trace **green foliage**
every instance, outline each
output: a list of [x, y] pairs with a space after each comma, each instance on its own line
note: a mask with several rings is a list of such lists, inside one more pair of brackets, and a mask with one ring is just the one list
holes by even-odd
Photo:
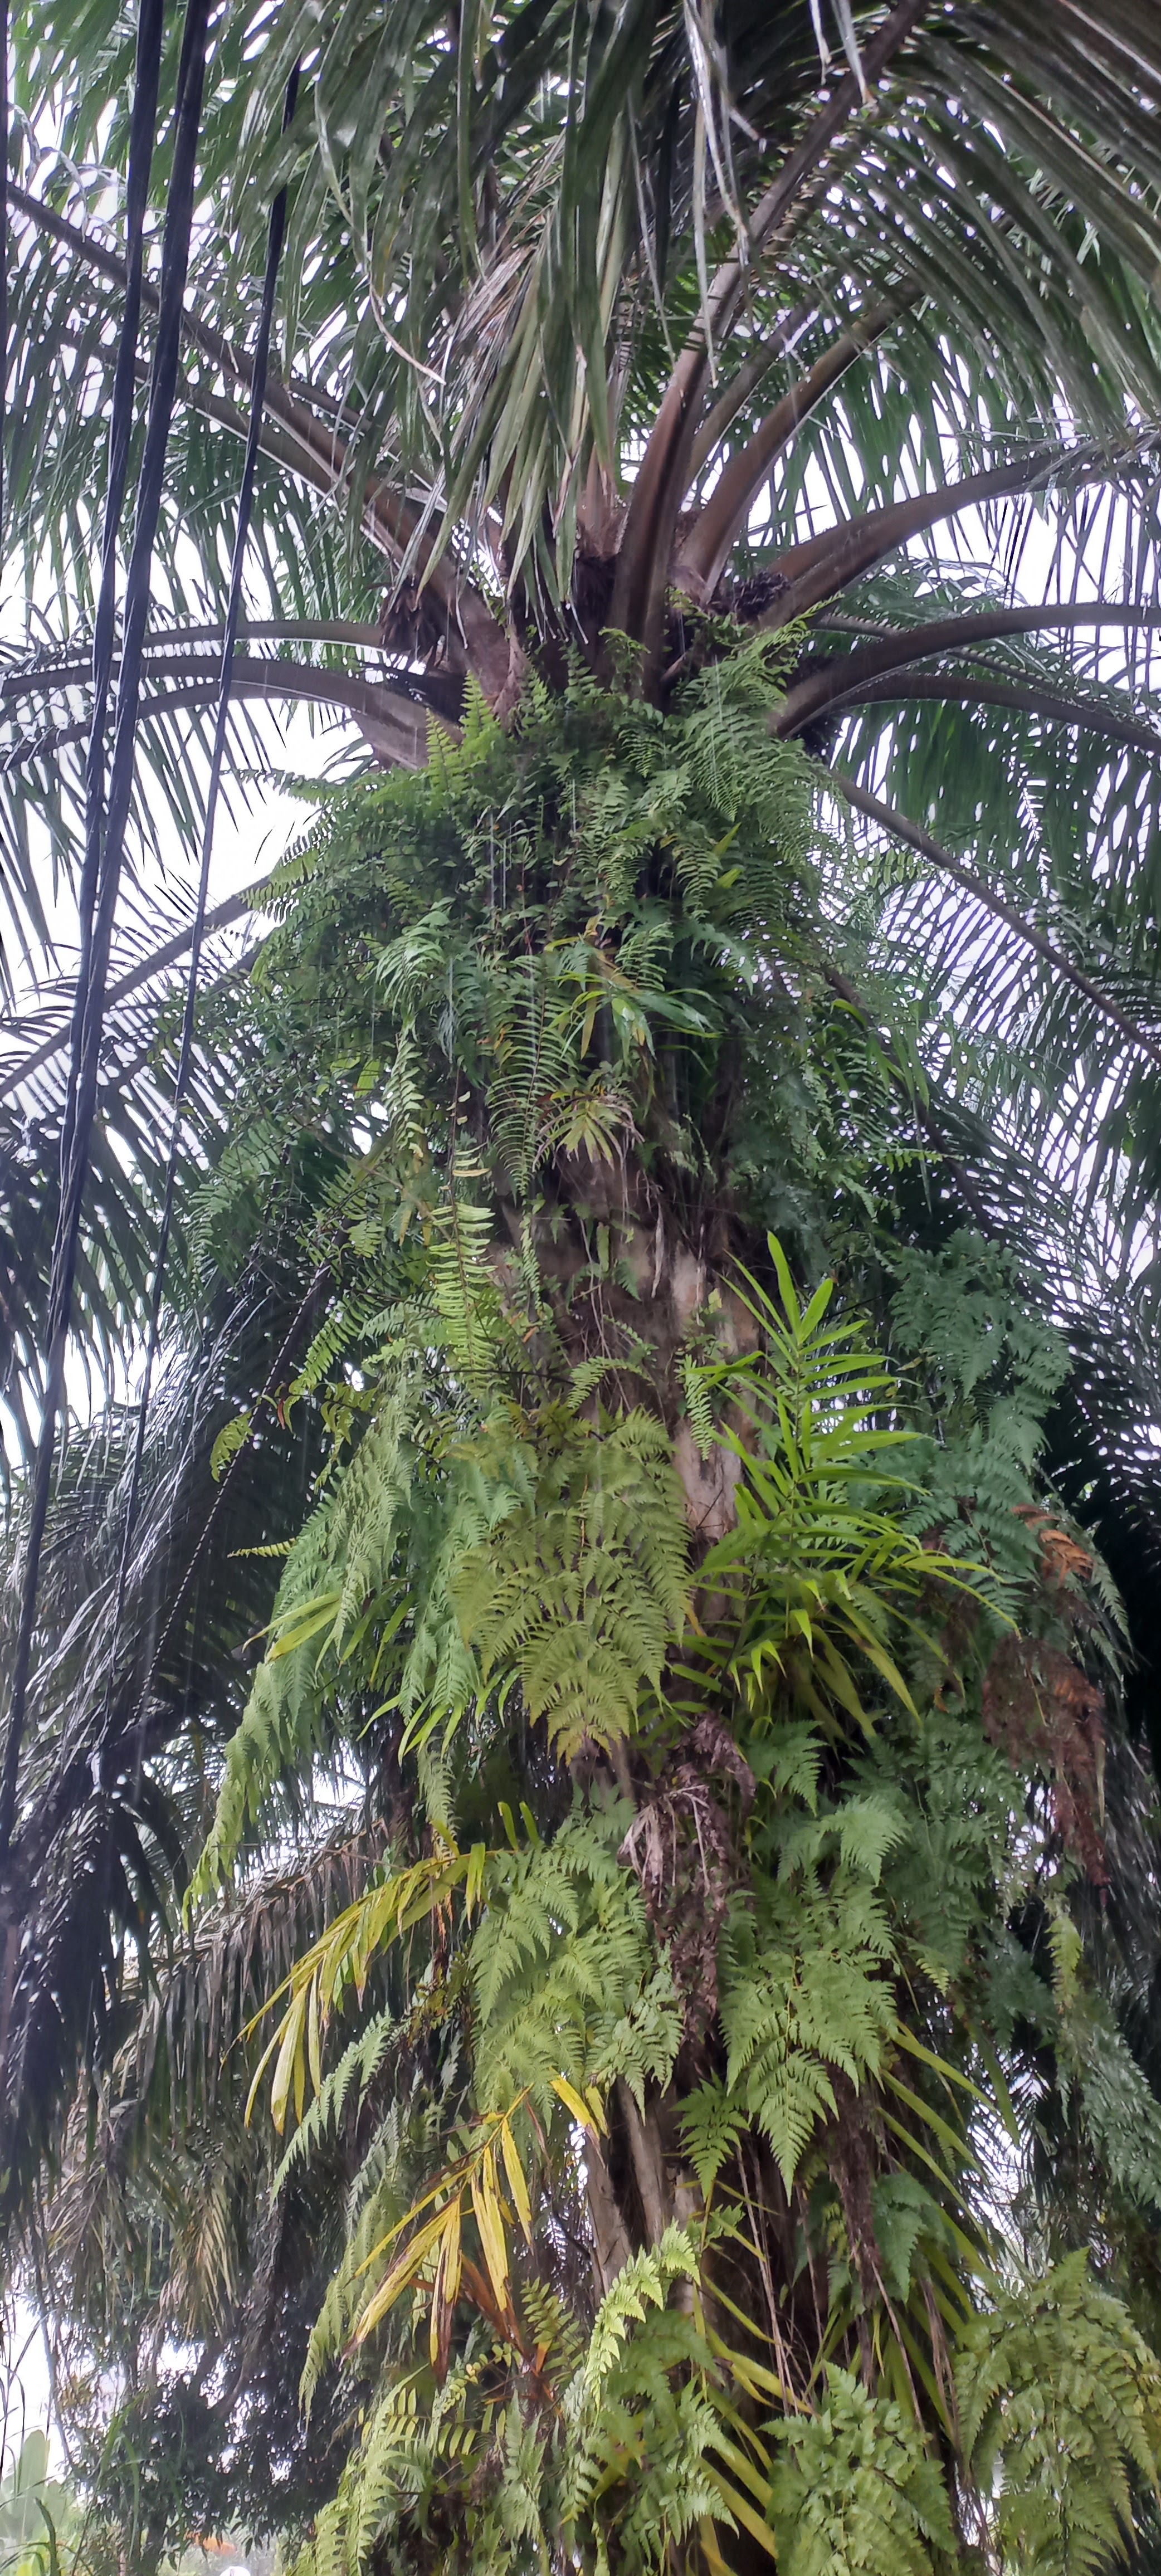
[[[877, 1852], [902, 1831], [900, 1818], [887, 1810], [874, 1817], [863, 1808], [825, 1819], [799, 1856], [786, 1855], [786, 1876], [763, 1888], [758, 1908], [732, 1919], [724, 1938], [720, 1989], [722, 2026], [727, 2048], [726, 2090], [768, 2139], [788, 2191], [819, 2122], [836, 2109], [835, 2078], [844, 2074], [857, 2091], [881, 2072], [897, 2022], [891, 1968], [897, 1963], [887, 1917], [875, 1890]], [[838, 1861], [824, 1882], [819, 1865]]]
[[[958, 1706], [953, 1705], [925, 1711], [921, 1726], [882, 1734], [857, 1766], [856, 1776], [875, 1802], [907, 1822], [907, 1831], [884, 1858], [883, 1883], [895, 1920], [905, 1927], [908, 1946], [937, 1990], [970, 1973], [974, 1953], [991, 1932], [993, 1892], [1001, 1888], [1011, 1904], [1032, 1879], [1032, 1856], [1022, 1865], [1012, 1811], [1012, 1765], [989, 1743], [973, 1708]], [[1047, 2007], [1046, 1989], [1034, 1980], [1041, 2012]]]
[[964, 1229], [932, 1255], [901, 1246], [892, 1253], [891, 1333], [912, 1377], [917, 1427], [927, 1433], [914, 1468], [923, 1493], [916, 1507], [916, 1527], [938, 1530], [949, 1547], [985, 1546], [993, 1560], [1023, 1572], [1028, 1556], [1013, 1512], [1026, 1496], [1026, 1481], [1041, 1442], [1045, 1418], [1069, 1367], [1068, 1351], [1062, 1333], [1031, 1305], [1014, 1254]]
[[1083, 2252], [1056, 2267], [1046, 2278], [998, 2292], [993, 2310], [975, 2320], [956, 2370], [963, 2440], [983, 2495], [993, 2503], [998, 2543], [1004, 2556], [1042, 2576], [1084, 2576], [1107, 2564], [1132, 2526], [1132, 2477], [1154, 2487], [1161, 2434], [1161, 2370], [1118, 2302], [1093, 2285]]
[[543, 2119], [553, 2115], [553, 2080], [563, 2074], [579, 2092], [626, 2080], [643, 2110], [647, 2082], [665, 2088], [681, 2037], [678, 2001], [671, 1976], [656, 1961], [641, 1890], [617, 1857], [629, 1814], [619, 1802], [597, 1816], [574, 1812], [548, 1845], [496, 1859], [489, 1877], [488, 1903], [471, 1946], [471, 1975], [480, 2024], [477, 2078], [481, 2108], [500, 2108], [526, 2087]]
[[[752, 2549], [802, 2576], [897, 2567], [933, 2576], [989, 2547], [1004, 2576], [1066, 2544], [1107, 2556], [1144, 2479], [1156, 2408], [1145, 2299], [1124, 2250], [1154, 2209], [1156, 2104], [1104, 1990], [1080, 1866], [1105, 1870], [1102, 1685], [1119, 1679], [1116, 1603], [1036, 1466], [1061, 1354], [1008, 1261], [972, 1234], [912, 1245], [881, 1222], [912, 1146], [913, 1094], [868, 1026], [832, 1009], [798, 765], [771, 736], [777, 657], [724, 640], [667, 714], [574, 677], [558, 702], [534, 685], [507, 735], [480, 708], [423, 775], [338, 792], [280, 886], [251, 1001], [263, 1080], [236, 1122], [286, 1135], [270, 1216], [316, 1283], [311, 1342], [270, 1408], [314, 1462], [302, 1527], [287, 1552], [190, 1903], [230, 1909], [229, 1882], [324, 1793], [360, 1796], [383, 1825], [376, 1866], [270, 1972], [267, 2014], [235, 2010], [229, 2065], [284, 2216], [303, 2200], [330, 2213], [320, 2301], [297, 2356], [305, 2405], [337, 2426], [301, 2569], [504, 2576], [566, 2563], [584, 2576], [722, 2575]], [[1019, 2295], [1011, 2255], [1046, 2135], [1068, 2136], [1076, 2209], [1097, 2212], [1107, 2283], [1045, 2269], [1033, 2218]], [[207, 1236], [255, 1257], [245, 1151], [206, 1185]], [[1057, 2474], [1034, 2429], [1050, 2388], [1084, 2475]], [[1123, 2439], [1087, 2393], [1092, 2371], [1139, 2411]], [[207, 2177], [197, 2203], [204, 2243], [233, 2242]]]
[[1101, 2164], [1116, 2192], [1131, 2204], [1151, 2213], [1161, 2209], [1161, 2107], [1103, 1998], [1078, 1999], [1061, 2022], [1061, 2055], [1079, 2091], [1085, 2126]]
[[[273, 1645], [255, 1677], [245, 1716], [233, 1742], [200, 1884], [209, 1884], [236, 1856], [245, 1826], [286, 1770], [331, 1740], [333, 1699], [344, 1669], [372, 1638], [367, 1686], [396, 1682], [383, 1702], [401, 1708], [413, 1733], [456, 1725], [469, 1705], [505, 1700], [517, 1686], [530, 1720], [543, 1719], [565, 1758], [587, 1739], [605, 1743], [628, 1730], [643, 1686], [659, 1687], [668, 1641], [682, 1625], [688, 1548], [678, 1484], [663, 1427], [640, 1410], [592, 1425], [577, 1419], [586, 1384], [529, 1412], [511, 1399], [473, 1420], [453, 1352], [447, 1374], [399, 1345], [378, 1356], [374, 1402], [361, 1441], [290, 1553], [272, 1616]], [[477, 1314], [476, 1348], [484, 1347], [484, 1328]]]
[[572, 2441], [561, 2501], [565, 2533], [576, 2531], [584, 2507], [615, 2482], [622, 2490], [607, 2540], [633, 2569], [660, 2566], [707, 2514], [721, 2514], [721, 2498], [708, 2456], [723, 2447], [723, 2428], [704, 2335], [672, 2300], [677, 2286], [699, 2280], [699, 2249], [685, 2232], [670, 2224], [657, 2244], [626, 2263], [596, 2312], [585, 2361], [563, 2399]]
[[656, 2248], [639, 2254], [624, 2266], [597, 2312], [579, 2382], [578, 2408], [594, 2416], [599, 2410], [611, 2372], [622, 2363], [632, 2322], [644, 2323], [648, 2309], [665, 2310], [670, 2289], [676, 2280], [697, 2278], [698, 2254], [691, 2240], [677, 2228], [669, 2228]]
[[850, 2373], [829, 2364], [818, 2411], [788, 2420], [777, 2428], [779, 2456], [771, 2478], [771, 2519], [778, 2540], [779, 2564], [787, 2576], [858, 2576], [858, 2571], [898, 2569], [908, 2576], [928, 2576], [958, 2554], [947, 2494], [937, 2466], [897, 2405], [878, 2402]]
[[[757, 1015], [782, 1049], [797, 1042], [776, 997], [757, 1002], [762, 959], [802, 952], [807, 805], [796, 756], [772, 739], [767, 718], [784, 648], [755, 639], [690, 683], [672, 716], [606, 696], [578, 677], [561, 707], [534, 688], [515, 741], [483, 717], [422, 776], [342, 793], [330, 804], [313, 870], [293, 861], [294, 908], [258, 968], [259, 1022], [278, 1028], [277, 1057], [291, 1058], [319, 1024], [334, 1031], [327, 1093], [351, 1096], [374, 1139], [330, 1197], [321, 1236], [343, 1282], [290, 1391], [291, 1405], [321, 1405], [335, 1448], [317, 1511], [286, 1561], [271, 1637], [229, 1765], [206, 1870], [226, 1869], [283, 1770], [331, 1743], [338, 1700], [366, 1674], [364, 1713], [394, 1705], [422, 1735], [517, 1687], [531, 1718], [547, 1717], [564, 1753], [625, 1731], [642, 1687], [659, 1688], [667, 1641], [684, 1620], [687, 1544], [680, 1486], [653, 1405], [597, 1404], [605, 1380], [656, 1379], [656, 1347], [637, 1328], [679, 1251], [654, 1213], [674, 1181], [692, 1208], [710, 1166], [700, 1133], [744, 1008], [751, 1052]], [[747, 1116], [774, 1126], [761, 1151], [769, 1161], [793, 1086], [764, 1083], [755, 1057]], [[335, 966], [333, 926], [339, 903], [368, 960], [355, 987]], [[692, 1352], [679, 1352], [684, 1382], [704, 1440], [707, 1400]], [[617, 1132], [576, 1129], [598, 1101], [621, 1103]], [[220, 1178], [223, 1223], [232, 1187], [229, 1157]], [[269, 1123], [270, 1077], [254, 1114]], [[757, 1132], [739, 1132], [752, 1165]]]
[[965, 1413], [969, 1421], [1031, 1466], [1045, 1412], [1067, 1372], [1067, 1352], [1059, 1331], [1030, 1306], [1012, 1253], [966, 1230], [953, 1236], [935, 1255], [900, 1246], [892, 1255], [891, 1327], [910, 1368], [926, 1378], [930, 1401], [947, 1434]]
[[776, 1236], [768, 1244], [778, 1284], [778, 1304], [748, 1274], [744, 1308], [761, 1330], [757, 1351], [702, 1368], [699, 1384], [726, 1409], [719, 1439], [737, 1463], [733, 1527], [702, 1562], [701, 1579], [710, 1590], [720, 1583], [736, 1606], [737, 1628], [729, 1670], [755, 1714], [762, 1708], [767, 1664], [775, 1668], [776, 1684], [826, 1728], [834, 1711], [870, 1730], [860, 1693], [860, 1667], [866, 1667], [913, 1713], [910, 1692], [892, 1649], [941, 1579], [959, 1587], [967, 1574], [974, 1604], [987, 1594], [1002, 1614], [1003, 1595], [982, 1565], [962, 1567], [949, 1552], [922, 1544], [907, 1525], [916, 1487], [910, 1474], [891, 1474], [883, 1454], [914, 1446], [914, 1434], [899, 1424], [900, 1391], [878, 1353], [868, 1347], [859, 1319], [830, 1320], [835, 1282], [826, 1279], [803, 1308]]
[[643, 1686], [659, 1688], [668, 1643], [684, 1618], [688, 1550], [680, 1490], [664, 1426], [637, 1410], [589, 1429], [563, 1408], [560, 1419], [543, 1424], [529, 1497], [500, 1520], [490, 1516], [486, 1541], [461, 1552], [451, 1587], [465, 1642], [478, 1653], [484, 1681], [516, 1679], [530, 1720], [546, 1719], [552, 1739], [565, 1759], [587, 1740], [605, 1744], [630, 1730]]

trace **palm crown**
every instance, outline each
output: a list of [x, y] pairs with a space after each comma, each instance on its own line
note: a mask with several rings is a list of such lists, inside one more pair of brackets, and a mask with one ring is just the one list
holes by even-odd
[[[1154, 726], [1150, 708], [1157, 335], [1152, 306], [1155, 63], [1135, 13], [993, 11], [963, 8], [841, 14], [824, 68], [807, 8], [742, 14], [708, 32], [692, 14], [529, 9], [449, 31], [444, 12], [338, 11], [322, 30], [286, 10], [270, 28], [234, 10], [220, 23], [201, 153], [204, 199], [187, 303], [182, 382], [159, 545], [166, 601], [147, 638], [143, 748], [182, 819], [192, 816], [224, 585], [223, 527], [247, 385], [247, 278], [259, 267], [261, 211], [281, 180], [291, 188], [281, 292], [282, 371], [268, 393], [253, 568], [264, 589], [234, 665], [236, 701], [317, 702], [354, 715], [380, 759], [423, 761], [429, 718], [455, 728], [469, 671], [501, 712], [517, 700], [524, 668], [580, 649], [600, 663], [609, 629], [641, 648], [645, 686], [664, 695], [686, 667], [688, 614], [723, 608], [768, 631], [809, 619], [778, 725], [843, 770], [861, 811], [923, 861], [882, 919], [910, 940], [925, 908], [924, 965], [972, 1022], [1052, 1068], [1048, 1080], [999, 1078], [1030, 1155], [1068, 1152], [1052, 1114], [1062, 1093], [1091, 1101], [1079, 1180], [1120, 1266], [1132, 1261], [1143, 1174], [1129, 1139], [1148, 1118]], [[16, 264], [8, 540], [44, 599], [55, 585], [63, 640], [9, 670], [9, 903], [16, 937], [44, 943], [29, 816], [43, 813], [67, 858], [71, 785], [84, 735], [84, 644], [103, 420], [119, 285], [115, 208], [125, 117], [97, 105], [126, 95], [132, 31], [35, 12], [19, 49], [16, 101], [60, 100], [58, 150], [32, 120], [11, 212]], [[978, 1059], [950, 1079], [988, 1116], [999, 1095]], [[945, 905], [944, 847], [969, 871], [971, 902]], [[281, 132], [285, 80], [306, 65], [291, 125]], [[1081, 1068], [1095, 1040], [1107, 1073], [1092, 1087]], [[110, 1281], [132, 1298], [123, 1247]]]

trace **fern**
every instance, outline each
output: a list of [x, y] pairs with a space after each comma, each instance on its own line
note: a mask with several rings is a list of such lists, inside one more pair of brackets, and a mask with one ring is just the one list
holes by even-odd
[[697, 2280], [700, 2258], [688, 2233], [671, 2224], [656, 2247], [641, 2252], [626, 2263], [597, 2311], [583, 2365], [568, 2394], [569, 2410], [578, 2420], [593, 2419], [602, 2401], [611, 2372], [619, 2362], [634, 2325], [644, 2323], [649, 2308], [664, 2310], [672, 2284], [682, 2279]]
[[727, 2092], [769, 2139], [788, 2191], [819, 2123], [836, 2109], [835, 2078], [841, 2072], [856, 2089], [881, 2072], [898, 2020], [890, 1969], [896, 1960], [885, 1910], [871, 1883], [841, 1866], [825, 1890], [811, 1873], [794, 1893], [771, 1887], [758, 1914], [737, 1912], [726, 1928], [721, 1965], [720, 2010], [728, 2051]]
[[713, 1416], [704, 1374], [690, 1353], [683, 1353], [680, 1362], [681, 1379], [687, 1413], [699, 1452], [703, 1459], [708, 1457], [714, 1445], [715, 1435]]
[[549, 2370], [556, 2385], [563, 2387], [573, 2380], [581, 2367], [588, 2343], [587, 2328], [554, 2291], [535, 2279], [525, 2283], [522, 2290], [522, 2307], [526, 2324], [534, 2340], [534, 2353], [540, 2357], [540, 2366]]
[[564, 2397], [570, 2439], [559, 2505], [565, 2535], [572, 2541], [581, 2519], [599, 2516], [605, 2548], [612, 2536], [630, 2568], [661, 2568], [707, 2517], [732, 2526], [712, 2460], [725, 2438], [709, 2347], [692, 2317], [668, 2304], [676, 2287], [699, 2280], [700, 2258], [688, 2233], [670, 2225], [657, 2245], [628, 2262], [597, 2310], [585, 2363]]
[[620, 2014], [607, 2010], [597, 2018], [593, 2031], [593, 2050], [587, 2071], [589, 2083], [604, 2091], [623, 2080], [644, 2117], [647, 2087], [652, 2086], [663, 2094], [670, 2080], [683, 2034], [682, 2003], [668, 1961], [662, 1961]]
[[348, 2215], [347, 2240], [311, 2332], [299, 2392], [308, 2411], [321, 2376], [347, 2345], [367, 2299], [367, 2270], [385, 2236], [407, 2215], [416, 2176], [422, 2171], [439, 2131], [439, 2111], [416, 2080], [409, 2097], [396, 2099], [378, 2129]]
[[1149, 2212], [1161, 2211], [1161, 2107], [1109, 2010], [1096, 1995], [1078, 1996], [1061, 2018], [1059, 2047], [1066, 2071], [1064, 2088], [1066, 2101], [1074, 2086], [1079, 2091], [1086, 2131], [1113, 2185], [1134, 2206]]
[[1034, 2566], [1038, 2576], [1092, 2576], [1118, 2553], [1132, 2525], [1132, 2477], [1154, 2487], [1161, 2440], [1161, 2369], [1119, 2301], [1092, 2284], [1087, 2255], [1080, 2251], [1041, 2279], [1000, 2294], [993, 2311], [971, 2325], [956, 2372], [963, 2444], [983, 2497], [990, 2500], [999, 2547], [1014, 2563]]
[[395, 2017], [384, 2012], [373, 2017], [366, 2027], [349, 2043], [319, 2089], [297, 2125], [273, 2179], [273, 2191], [280, 2191], [293, 2168], [309, 2159], [336, 2128], [352, 2098], [358, 2106], [379, 2073], [399, 2032]]
[[907, 1481], [888, 1471], [884, 1457], [913, 1440], [912, 1432], [881, 1418], [894, 1408], [897, 1389], [879, 1354], [866, 1346], [857, 1317], [835, 1324], [830, 1317], [835, 1282], [825, 1279], [805, 1308], [800, 1304], [781, 1245], [772, 1234], [767, 1240], [780, 1291], [777, 1305], [752, 1278], [744, 1300], [761, 1332], [759, 1349], [740, 1358], [701, 1365], [701, 1385], [744, 1415], [747, 1436], [726, 1426], [718, 1436], [737, 1462], [736, 1528], [709, 1552], [701, 1572], [707, 1585], [722, 1584], [739, 1604], [739, 1634], [729, 1669], [755, 1710], [762, 1707], [765, 1671], [821, 1719], [845, 1718], [870, 1729], [861, 1689], [861, 1667], [911, 1711], [910, 1689], [896, 1657], [892, 1632], [916, 1631], [915, 1608], [932, 1582], [940, 1578], [973, 1601], [1002, 1609], [1003, 1595], [985, 1566], [965, 1567], [946, 1552], [924, 1546], [906, 1525]]
[[788, 2576], [862, 2576], [862, 2571], [900, 2571], [900, 2576], [930, 2576], [946, 2560], [959, 2557], [946, 2490], [939, 2469], [897, 2404], [879, 2402], [850, 2374], [831, 2363], [825, 2372], [825, 2392], [816, 2410], [776, 2426], [778, 2455], [770, 2480], [771, 2520], [777, 2539], [779, 2568]]
[[750, 2125], [746, 2108], [718, 2077], [704, 2081], [695, 2091], [682, 2113], [682, 2136], [704, 2198], [708, 2200], [715, 2182]]
[[478, 1653], [486, 1676], [515, 1671], [530, 1717], [546, 1719], [565, 1759], [587, 1738], [606, 1743], [631, 1729], [643, 1684], [658, 1689], [668, 1644], [684, 1613], [688, 1545], [680, 1490], [663, 1425], [635, 1411], [592, 1432], [565, 1414], [557, 1430], [550, 1418], [530, 1500], [490, 1529], [488, 1542], [462, 1554], [454, 1579], [454, 1593], [465, 1637]]
[[[1117, 1609], [1093, 1557], [1049, 1518], [1033, 1464], [1062, 1353], [1008, 1261], [973, 1236], [917, 1253], [883, 1219], [895, 1175], [942, 1226], [914, 1116], [925, 1095], [915, 997], [872, 977], [875, 1023], [838, 1006], [818, 967], [833, 950], [800, 758], [771, 732], [772, 701], [802, 639], [738, 638], [710, 619], [665, 713], [575, 672], [561, 699], [534, 680], [511, 732], [470, 699], [463, 738], [427, 769], [327, 797], [315, 852], [294, 863], [252, 991], [263, 1083], [225, 1148], [205, 1240], [305, 1242], [332, 1285], [290, 1400], [316, 1480], [225, 1773], [199, 1887], [227, 1873], [248, 1833], [275, 1833], [332, 1758], [391, 1814], [392, 1865], [291, 1969], [245, 2142], [296, 2213], [341, 2209], [342, 2248], [307, 2352], [305, 2395], [333, 2372], [338, 2439], [309, 2569], [662, 2576], [774, 2560], [790, 2576], [937, 2576], [971, 2556], [1045, 2576], [1107, 2565], [1154, 2470], [1158, 2365], [1111, 2293], [1076, 2267], [1017, 2281], [1007, 2249], [1053, 2143], [1034, 2088], [1052, 2052], [1071, 2145], [1087, 2149], [1110, 2286], [1159, 2205], [1161, 2114], [1086, 1966], [1089, 1925], [1028, 1765], [986, 1737], [984, 1674], [1011, 1628], [1117, 1670]], [[202, 2241], [217, 2259], [224, 2201], [207, 2189]], [[695, 1452], [720, 1536], [707, 1544]]]
[[641, 2096], [646, 2080], [667, 2081], [680, 2036], [680, 2018], [670, 1976], [655, 1966], [641, 1891], [616, 1860], [625, 1811], [613, 1808], [595, 1831], [593, 1821], [577, 1813], [549, 1846], [494, 1866], [489, 1905], [472, 1944], [473, 1985], [481, 2021], [477, 2076], [481, 2108], [500, 2109], [526, 2086], [544, 2119], [556, 2112], [555, 2080], [564, 2074], [579, 2092], [624, 2077]]

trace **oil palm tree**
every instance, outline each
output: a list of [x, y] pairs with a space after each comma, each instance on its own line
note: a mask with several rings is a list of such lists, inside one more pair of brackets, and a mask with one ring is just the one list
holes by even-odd
[[[818, 12], [554, 8], [227, 13], [218, 27], [158, 567], [142, 722], [162, 788], [189, 803], [223, 600], [222, 519], [248, 379], [248, 287], [269, 200], [289, 189], [280, 370], [267, 392], [258, 509], [263, 586], [233, 690], [350, 710], [379, 761], [419, 777], [347, 796], [270, 892], [281, 921], [250, 1008], [227, 978], [205, 1018], [193, 1159], [211, 1150], [172, 1326], [194, 1353], [127, 1603], [113, 1616], [115, 1529], [78, 1584], [65, 1489], [14, 1857], [34, 1928], [11, 2002], [29, 2189], [93, 2030], [123, 2115], [147, 2138], [152, 2094], [118, 2046], [142, 2005], [119, 1944], [164, 1911], [166, 1845], [194, 1844], [207, 1813], [191, 1745], [241, 1712], [242, 1537], [281, 1549], [303, 1508], [277, 1460], [327, 1465], [223, 1779], [205, 1889], [334, 1762], [399, 1848], [295, 1973], [274, 2107], [321, 2088], [299, 2159], [345, 2134], [358, 2206], [309, 2371], [352, 2335], [381, 2376], [319, 2543], [455, 2564], [456, 2520], [489, 2565], [547, 2545], [631, 2566], [832, 2549], [819, 2514], [858, 2504], [857, 2545], [937, 2566], [972, 2549], [1111, 2549], [1153, 2440], [1154, 2364], [1077, 2253], [1157, 2206], [1134, 1872], [1146, 1847], [1131, 1753], [1120, 1745], [1099, 1814], [1097, 1557], [1048, 1510], [1083, 1504], [1149, 1640], [1147, 1539], [1127, 1518], [1150, 1499], [1155, 813], [1156, 37], [1144, 9], [901, 7]], [[8, 534], [59, 634], [8, 673], [11, 919], [34, 947], [36, 818], [67, 860], [93, 490], [123, 262], [115, 238], [132, 28], [46, 9], [20, 30]], [[994, 1841], [964, 1861], [980, 1941], [1011, 1945], [1012, 2002], [943, 2009], [957, 1979], [892, 1852], [892, 1816], [936, 1797], [907, 1724], [946, 1715], [952, 1674], [975, 1727], [972, 1799]], [[1039, 2287], [1005, 2285], [955, 2086], [1015, 2121], [1056, 2268]], [[1042, 2387], [1079, 2373], [1075, 2437], [1103, 2466], [1077, 2501], [999, 2429], [987, 2387]], [[92, 1314], [131, 1332], [150, 1217], [144, 1158], [118, 1240], [94, 1193]], [[828, 1436], [848, 1384], [856, 1527], [821, 1474], [800, 1598], [786, 1463]], [[541, 1997], [520, 1907], [604, 1957], [618, 2042], [563, 1982]], [[801, 2007], [790, 2092], [756, 1999], [805, 1955], [805, 1924], [849, 1996]], [[928, 1437], [926, 1522], [875, 1464], [885, 1422]], [[353, 1987], [374, 2015], [330, 2077], [307, 2024]], [[901, 1398], [852, 1320], [860, 1298], [928, 1386]], [[66, 1878], [89, 1838], [87, 1961], [79, 1980]], [[839, 1342], [799, 1288], [830, 1263], [847, 1304]], [[1038, 1818], [1037, 1868], [1002, 1902], [1026, 1796]], [[895, 1695], [888, 1751], [859, 1750], [868, 1686]], [[549, 2253], [529, 2263], [505, 2239], [534, 2194]], [[893, 2485], [890, 2511], [856, 2485], [860, 2441]], [[635, 2442], [658, 2466], [638, 2513], [626, 2467]], [[1135, 2450], [1099, 2411], [1104, 2385], [1133, 2413]], [[35, 1338], [35, 1260], [13, 1363]], [[528, 1827], [493, 1849], [496, 1799]], [[942, 1679], [924, 1585], [945, 1615]]]

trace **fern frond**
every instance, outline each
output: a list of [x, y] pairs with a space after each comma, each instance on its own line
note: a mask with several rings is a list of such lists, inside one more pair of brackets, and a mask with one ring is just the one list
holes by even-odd
[[1161, 2435], [1161, 2370], [1120, 2301], [1094, 2285], [1086, 2253], [1078, 2252], [1039, 2280], [1027, 2280], [1003, 2295], [969, 2330], [956, 2372], [963, 2445], [982, 2495], [993, 2499], [999, 2545], [1018, 2562], [1022, 2557], [1063, 2576], [1093, 2576], [1120, 2550], [1132, 2524], [1132, 2477], [1154, 2486]]
[[918, 2431], [896, 2404], [879, 2401], [850, 2374], [830, 2363], [817, 2409], [775, 2427], [779, 2455], [771, 2475], [771, 2518], [778, 2542], [778, 2559], [787, 2576], [856, 2576], [868, 2569], [900, 2570], [900, 2576], [934, 2576], [937, 2567], [958, 2557], [957, 2544], [944, 2482]]

